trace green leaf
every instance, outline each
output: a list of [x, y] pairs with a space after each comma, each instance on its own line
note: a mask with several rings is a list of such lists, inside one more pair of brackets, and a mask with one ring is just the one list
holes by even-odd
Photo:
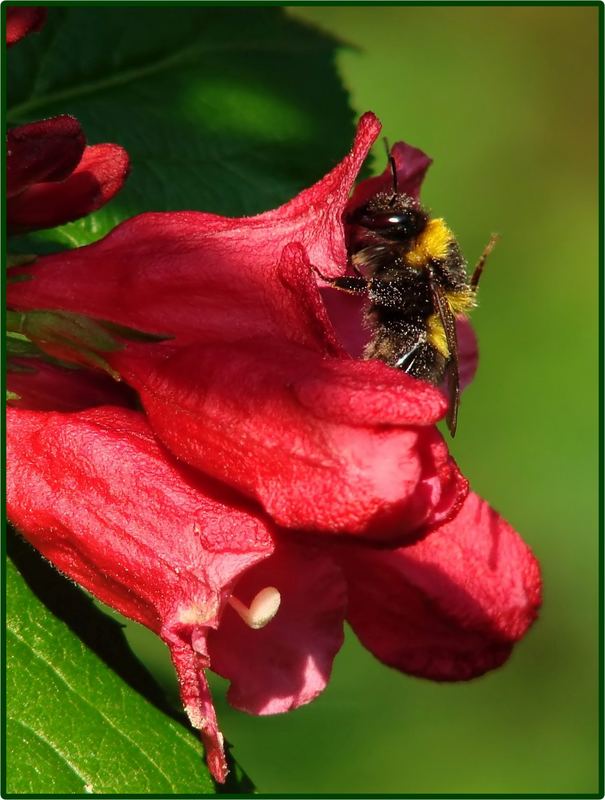
[[9, 88], [9, 126], [63, 113], [74, 114], [81, 122], [89, 142], [115, 142], [127, 148], [133, 165], [126, 186], [109, 205], [85, 219], [26, 239], [39, 252], [58, 244], [72, 247], [98, 239], [122, 219], [147, 210], [201, 210], [230, 215], [253, 214], [280, 204], [324, 174], [344, 155], [353, 137], [353, 116], [334, 66], [336, 40], [288, 17], [278, 8], [120, 7], [50, 7], [44, 30], [23, 40], [8, 52]]
[[59, 312], [39, 310], [25, 311], [6, 311], [8, 333], [21, 333], [30, 339], [60, 344], [79, 344], [89, 349], [104, 352], [112, 352], [120, 349], [121, 345], [105, 328], [102, 324], [83, 315], [67, 312]]
[[116, 793], [214, 793], [216, 789], [203, 761], [203, 749], [197, 736], [182, 726], [145, 669], [133, 658], [118, 624], [99, 611], [85, 594], [64, 579], [19, 538], [9, 538], [10, 557], [7, 570], [7, 626], [6, 657], [7, 693], [6, 792], [39, 794], [99, 792]]

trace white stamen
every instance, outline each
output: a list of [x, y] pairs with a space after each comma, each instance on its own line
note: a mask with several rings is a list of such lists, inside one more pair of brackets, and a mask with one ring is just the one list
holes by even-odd
[[229, 603], [247, 625], [254, 629], [261, 629], [271, 621], [278, 611], [281, 601], [281, 597], [279, 591], [274, 587], [270, 586], [262, 589], [253, 599], [249, 607], [243, 604], [237, 597], [231, 596], [228, 600]]

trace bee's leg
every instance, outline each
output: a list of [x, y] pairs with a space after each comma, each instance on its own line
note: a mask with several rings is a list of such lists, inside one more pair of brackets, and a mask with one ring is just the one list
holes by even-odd
[[363, 277], [342, 276], [331, 280], [330, 282], [333, 287], [349, 293], [356, 294], [366, 292], [368, 287], [368, 281]]
[[351, 294], [356, 294], [365, 293], [368, 287], [368, 283], [366, 279], [362, 277], [345, 276], [334, 278], [327, 278], [322, 276], [325, 281], [335, 288]]
[[476, 291], [487, 259], [493, 250], [499, 238], [499, 234], [492, 234], [489, 241], [481, 255], [474, 269], [471, 280], [471, 288]]
[[312, 271], [318, 276], [318, 277], [327, 282], [329, 282], [333, 280], [334, 279], [324, 275], [323, 275], [319, 269], [312, 265], [311, 266]]
[[334, 278], [323, 275], [317, 268], [312, 267], [313, 271], [324, 281], [334, 287], [343, 291], [354, 294], [366, 292], [368, 286], [368, 282], [357, 270], [359, 277], [345, 276]]

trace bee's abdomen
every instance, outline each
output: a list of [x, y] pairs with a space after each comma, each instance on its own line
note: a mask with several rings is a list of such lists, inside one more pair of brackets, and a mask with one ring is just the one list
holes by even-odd
[[421, 318], [407, 319], [400, 318], [396, 319], [386, 319], [379, 322], [374, 317], [374, 333], [364, 352], [364, 357], [370, 359], [378, 359], [415, 377], [436, 384], [442, 379], [447, 361], [427, 338], [426, 324]]

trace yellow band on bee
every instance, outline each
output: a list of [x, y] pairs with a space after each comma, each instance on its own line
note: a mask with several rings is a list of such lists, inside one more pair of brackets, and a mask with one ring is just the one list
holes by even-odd
[[449, 358], [450, 354], [447, 342], [446, 334], [442, 323], [439, 314], [433, 313], [426, 320], [427, 338], [428, 342], [445, 358]]
[[445, 259], [448, 253], [449, 244], [454, 240], [453, 234], [442, 219], [436, 218], [429, 221], [424, 229], [417, 239], [413, 248], [407, 253], [405, 257], [408, 264], [413, 267], [420, 268], [427, 264], [431, 259]]
[[[447, 337], [439, 313], [433, 313], [426, 319], [427, 339], [432, 346], [446, 359], [450, 357], [450, 352], [447, 341]], [[456, 315], [466, 314], [475, 304], [475, 295], [473, 291], [469, 289], [455, 292], [447, 292], [445, 296], [452, 312]]]

